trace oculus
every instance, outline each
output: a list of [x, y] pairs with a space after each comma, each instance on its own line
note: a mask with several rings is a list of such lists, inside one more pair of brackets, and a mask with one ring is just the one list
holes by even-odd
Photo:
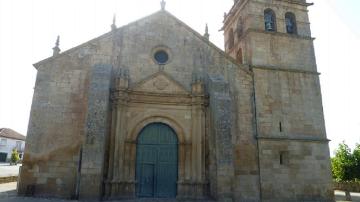
[[154, 58], [156, 62], [160, 65], [163, 65], [167, 63], [169, 59], [169, 56], [166, 51], [162, 50], [158, 50], [160, 51], [156, 51], [154, 55]]

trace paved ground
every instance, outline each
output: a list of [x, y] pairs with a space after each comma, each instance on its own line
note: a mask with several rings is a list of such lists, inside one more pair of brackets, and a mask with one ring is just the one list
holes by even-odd
[[21, 164], [9, 166], [11, 165], [8, 163], [0, 163], [0, 177], [15, 176], [17, 176], [19, 172], [19, 166], [21, 166]]
[[[335, 197], [336, 201], [345, 201], [345, 192], [339, 191], [335, 191]], [[351, 195], [352, 201], [356, 202], [360, 202], [360, 193], [351, 193]]]
[[[0, 202], [70, 202], [66, 200], [54, 199], [45, 199], [33, 198], [17, 197], [16, 194], [16, 182], [11, 183], [1, 184], [0, 185]], [[123, 202], [176, 202], [173, 200], [164, 200], [144, 199], [141, 199], [137, 200], [132, 200], [120, 201]], [[335, 191], [336, 199], [337, 202], [345, 201], [345, 193], [340, 191]], [[353, 202], [360, 202], [360, 193], [351, 193], [352, 199]], [[209, 201], [200, 201], [203, 202], [211, 202]]]

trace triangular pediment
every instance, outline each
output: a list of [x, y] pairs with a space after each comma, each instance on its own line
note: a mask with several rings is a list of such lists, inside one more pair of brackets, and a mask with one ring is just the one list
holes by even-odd
[[[219, 48], [193, 29], [177, 18], [170, 13], [164, 10], [162, 10], [153, 14], [118, 28], [114, 30], [104, 34], [96, 38], [86, 42], [78, 46], [72, 48], [66, 51], [60, 53], [57, 57], [59, 57], [63, 55], [67, 55], [77, 51], [82, 48], [85, 48], [90, 45], [103, 43], [110, 40], [114, 33], [121, 32], [125, 30], [141, 30], [141, 26], [149, 24], [154, 24], [158, 23], [159, 19], [167, 19], [167, 22], [162, 22], [161, 26], [164, 28], [168, 28], [171, 29], [176, 23], [176, 26], [185, 28], [187, 31], [187, 36], [191, 36], [196, 38], [200, 40], [214, 50], [218, 52], [226, 58], [236, 64], [236, 61]], [[37, 68], [42, 64], [50, 61], [55, 57], [52, 56], [33, 65]], [[182, 33], [182, 37], [184, 37], [186, 33]]]
[[189, 94], [189, 92], [178, 82], [169, 75], [162, 71], [160, 71], [146, 78], [138, 83], [134, 86], [133, 91], [144, 92], [152, 93], [169, 94]]

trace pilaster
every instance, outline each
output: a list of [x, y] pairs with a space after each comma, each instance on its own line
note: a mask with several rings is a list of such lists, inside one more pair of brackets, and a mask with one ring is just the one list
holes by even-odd
[[110, 82], [112, 66], [100, 64], [92, 67], [91, 70], [90, 82], [88, 96], [88, 108], [86, 122], [86, 139], [82, 149], [82, 158], [81, 173], [79, 199], [89, 199], [100, 198], [102, 195], [103, 173], [105, 144], [106, 135], [108, 131], [107, 122], [109, 111]]
[[210, 183], [212, 196], [218, 200], [224, 202], [233, 201], [233, 194], [232, 189], [234, 176], [233, 155], [232, 137], [231, 130], [232, 124], [231, 115], [231, 101], [228, 83], [225, 80], [222, 75], [209, 75], [207, 81], [208, 92], [210, 97], [209, 105], [210, 109], [212, 137], [209, 139], [212, 139], [215, 151], [215, 162], [211, 167], [213, 168], [212, 172], [216, 173]]
[[129, 98], [128, 92], [129, 80], [129, 74], [127, 69], [120, 68], [115, 79], [114, 85], [114, 89], [112, 93], [112, 106], [113, 104], [112, 117], [113, 117], [112, 124], [111, 133], [113, 137], [110, 143], [111, 150], [109, 155], [110, 157], [109, 171], [107, 180], [106, 184], [107, 190], [107, 196], [111, 198], [117, 198], [118, 193], [122, 193], [122, 198], [134, 197], [134, 192], [129, 190], [128, 186], [131, 185], [129, 177], [125, 170], [127, 161], [124, 154], [129, 153], [127, 149], [128, 145], [126, 141], [127, 123], [127, 110]]

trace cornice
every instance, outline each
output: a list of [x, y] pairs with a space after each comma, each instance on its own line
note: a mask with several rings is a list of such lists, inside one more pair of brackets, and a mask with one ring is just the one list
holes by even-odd
[[300, 73], [305, 74], [320, 75], [321, 73], [315, 71], [311, 71], [303, 70], [296, 69], [296, 67], [292, 68], [281, 67], [277, 66], [262, 66], [250, 65], [250, 68], [253, 69], [257, 69], [273, 71], [280, 71], [287, 72]]
[[304, 137], [287, 137], [269, 136], [258, 136], [255, 138], [259, 140], [276, 141], [291, 141], [306, 142], [310, 142], [327, 143], [331, 141], [332, 140], [322, 138]]
[[244, 33], [240, 39], [246, 38], [250, 33], [255, 33], [268, 34], [277, 36], [293, 38], [304, 40], [307, 40], [314, 41], [316, 38], [309, 36], [304, 36], [296, 34], [291, 34], [279, 32], [273, 32], [257, 29], [247, 29]]
[[112, 91], [112, 100], [115, 105], [121, 103], [124, 98], [121, 96], [126, 94], [126, 104], [129, 105], [136, 103], [137, 104], [141, 103], [144, 104], [153, 104], [170, 105], [185, 106], [202, 105], [206, 106], [208, 103], [208, 96], [204, 95], [196, 94], [181, 94], [173, 93], [175, 94], [167, 93], [159, 93], [139, 91], [125, 90], [119, 91]]

